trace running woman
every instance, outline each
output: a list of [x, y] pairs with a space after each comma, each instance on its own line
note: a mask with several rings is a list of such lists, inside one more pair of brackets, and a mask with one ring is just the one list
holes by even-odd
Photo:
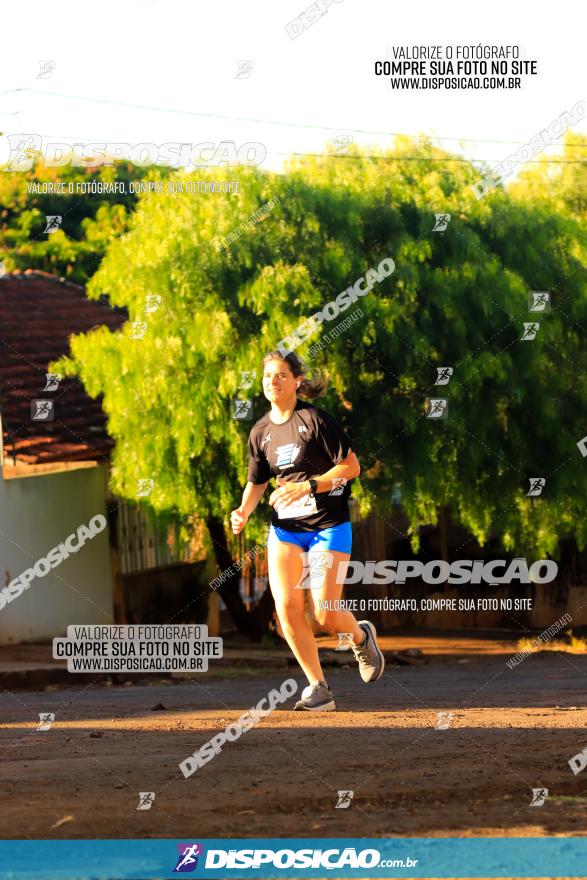
[[272, 351], [263, 360], [263, 391], [272, 408], [252, 428], [248, 440], [249, 454], [248, 481], [243, 493], [241, 505], [230, 514], [234, 534], [240, 533], [265, 492], [271, 477], [275, 477], [277, 486], [268, 499], [273, 512], [268, 543], [269, 580], [282, 630], [309, 683], [294, 710], [327, 711], [336, 709], [334, 699], [321, 667], [316, 640], [304, 613], [304, 587], [310, 582], [310, 597], [318, 624], [330, 634], [345, 633], [358, 662], [362, 680], [367, 683], [376, 682], [384, 672], [384, 657], [377, 644], [375, 627], [368, 621], [358, 621], [350, 611], [336, 610], [335, 600], [340, 600], [351, 550], [352, 536], [348, 502], [352, 480], [360, 474], [360, 465], [345, 433], [328, 413], [297, 397], [298, 391], [310, 399], [323, 391], [323, 383], [305, 380], [301, 362], [295, 353]]

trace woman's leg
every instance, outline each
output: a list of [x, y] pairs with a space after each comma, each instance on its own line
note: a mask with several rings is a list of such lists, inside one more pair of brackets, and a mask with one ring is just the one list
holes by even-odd
[[[341, 598], [345, 580], [347, 564], [350, 558], [350, 554], [331, 550], [326, 551], [315, 549], [309, 551], [309, 557], [314, 557], [316, 566], [320, 565], [319, 559], [321, 554], [324, 562], [320, 567], [324, 570], [325, 576], [322, 581], [309, 591], [315, 617], [320, 626], [330, 634], [345, 633], [352, 633], [352, 641], [357, 645], [364, 641], [365, 635], [352, 612], [344, 610], [333, 610], [334, 601]], [[333, 560], [331, 565], [329, 557]]]
[[[366, 683], [374, 682], [380, 679], [385, 669], [385, 658], [377, 643], [375, 626], [368, 619], [358, 623], [352, 612], [334, 609], [334, 601], [341, 597], [347, 569], [350, 553], [331, 549], [319, 550], [320, 543], [327, 546], [333, 536], [323, 535], [316, 537], [314, 545], [309, 551], [308, 556], [321, 554], [322, 560], [321, 567], [325, 572], [325, 576], [316, 589], [312, 589], [310, 594], [315, 616], [319, 624], [329, 633], [351, 633], [350, 645], [358, 662], [362, 680]], [[345, 549], [351, 544], [346, 543]]]
[[270, 586], [275, 601], [276, 609], [284, 635], [291, 649], [311, 684], [325, 680], [319, 660], [317, 645], [311, 628], [306, 619], [304, 612], [304, 603], [305, 589], [298, 589], [302, 576], [305, 553], [300, 546], [278, 540], [273, 535], [268, 543], [268, 566]]

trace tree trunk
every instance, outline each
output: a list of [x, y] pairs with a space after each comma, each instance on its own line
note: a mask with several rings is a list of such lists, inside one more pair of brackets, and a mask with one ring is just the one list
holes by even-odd
[[[218, 587], [218, 591], [228, 610], [234, 623], [239, 631], [247, 635], [254, 641], [260, 641], [262, 637], [268, 630], [268, 623], [273, 612], [269, 613], [269, 600], [265, 601], [265, 593], [254, 612], [248, 612], [239, 591], [240, 577], [238, 570], [222, 584]], [[217, 563], [221, 572], [228, 570], [233, 562], [222, 520], [217, 517], [208, 517], [206, 522], [211, 538]]]
[[264, 632], [268, 632], [268, 626], [273, 617], [275, 610], [275, 604], [272, 592], [268, 586], [253, 611], [252, 615], [257, 622], [263, 629]]
[[439, 518], [440, 543], [441, 553], [441, 560], [448, 562], [449, 560], [448, 533], [448, 513], [446, 507], [442, 506], [440, 509]]

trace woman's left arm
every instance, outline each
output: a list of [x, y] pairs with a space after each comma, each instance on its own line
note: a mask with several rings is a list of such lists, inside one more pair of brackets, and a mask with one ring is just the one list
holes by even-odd
[[[341, 485], [342, 480], [348, 481], [357, 478], [360, 473], [360, 466], [357, 457], [354, 452], [350, 451], [348, 455], [339, 463], [323, 474], [315, 477], [314, 478], [317, 484], [316, 493], [329, 492]], [[309, 491], [309, 482], [306, 482]]]

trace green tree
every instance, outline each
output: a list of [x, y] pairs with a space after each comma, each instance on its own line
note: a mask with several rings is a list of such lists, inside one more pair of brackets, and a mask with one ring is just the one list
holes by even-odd
[[524, 169], [517, 180], [508, 188], [512, 195], [523, 200], [545, 201], [561, 213], [567, 213], [584, 222], [587, 215], [587, 162], [586, 135], [568, 131], [564, 139], [562, 155], [553, 158], [552, 154], [545, 154], [540, 157], [538, 162]]
[[[136, 167], [128, 163], [117, 162], [113, 165], [92, 168], [60, 167], [47, 167], [40, 159], [27, 171], [19, 172], [0, 170], [0, 258], [6, 271], [36, 269], [59, 275], [80, 284], [85, 284], [97, 269], [111, 240], [125, 232], [139, 196], [129, 191], [129, 181], [165, 177], [169, 170]], [[90, 184], [94, 181], [106, 183], [118, 182], [125, 185], [125, 192], [109, 193], [76, 192], [76, 183]], [[65, 184], [65, 192], [42, 193], [32, 191], [33, 184], [50, 184]], [[61, 225], [57, 232], [45, 233], [46, 215], [58, 215], [62, 217]], [[71, 182], [75, 190], [70, 194], [67, 187]]]
[[[421, 524], [435, 524], [443, 507], [482, 544], [494, 535], [515, 552], [555, 553], [559, 537], [570, 534], [584, 546], [587, 478], [576, 445], [587, 427], [586, 354], [582, 338], [587, 308], [579, 225], [539, 199], [520, 200], [500, 189], [478, 202], [470, 189], [480, 172], [426, 142], [398, 141], [394, 149], [374, 159], [354, 148], [348, 155], [297, 159], [280, 175], [239, 168], [240, 193], [177, 194], [141, 198], [127, 233], [113, 242], [87, 291], [91, 298], [107, 293], [112, 305], [128, 307], [130, 321], [147, 323], [143, 339], [131, 339], [130, 324], [117, 334], [102, 328], [72, 340], [71, 356], [52, 366], [61, 372], [80, 377], [91, 396], [103, 394], [110, 433], [116, 440], [111, 477], [115, 493], [134, 498], [139, 478], [155, 480], [148, 504], [188, 521], [193, 515], [207, 522], [220, 569], [230, 564], [225, 528], [229, 511], [237, 504], [246, 474], [246, 436], [251, 423], [232, 419], [230, 403], [239, 393], [240, 373], [256, 369], [255, 419], [268, 407], [260, 392], [261, 355], [387, 256], [395, 260], [395, 272], [357, 303], [365, 314], [311, 361], [328, 375], [331, 387], [323, 403], [347, 429], [364, 468], [355, 492], [364, 511], [390, 512], [392, 485], [400, 483], [414, 549]], [[522, 342], [523, 323], [534, 321], [527, 297], [532, 289], [552, 292], [553, 309], [542, 317], [535, 340]], [[239, 604], [237, 575], [219, 591], [240, 625], [257, 635], [265, 620], [249, 621]], [[447, 420], [425, 418], [425, 398], [448, 397]], [[541, 497], [527, 497], [530, 477], [547, 478]], [[434, 386], [439, 366], [455, 370], [448, 387]], [[446, 231], [434, 233], [435, 212], [452, 215]], [[252, 519], [249, 534], [260, 539], [267, 512]], [[162, 297], [156, 313], [144, 314], [148, 294]], [[273, 205], [263, 221], [246, 222], [261, 206]], [[307, 360], [319, 333], [298, 350]], [[234, 171], [213, 174], [215, 180], [234, 178]]]

